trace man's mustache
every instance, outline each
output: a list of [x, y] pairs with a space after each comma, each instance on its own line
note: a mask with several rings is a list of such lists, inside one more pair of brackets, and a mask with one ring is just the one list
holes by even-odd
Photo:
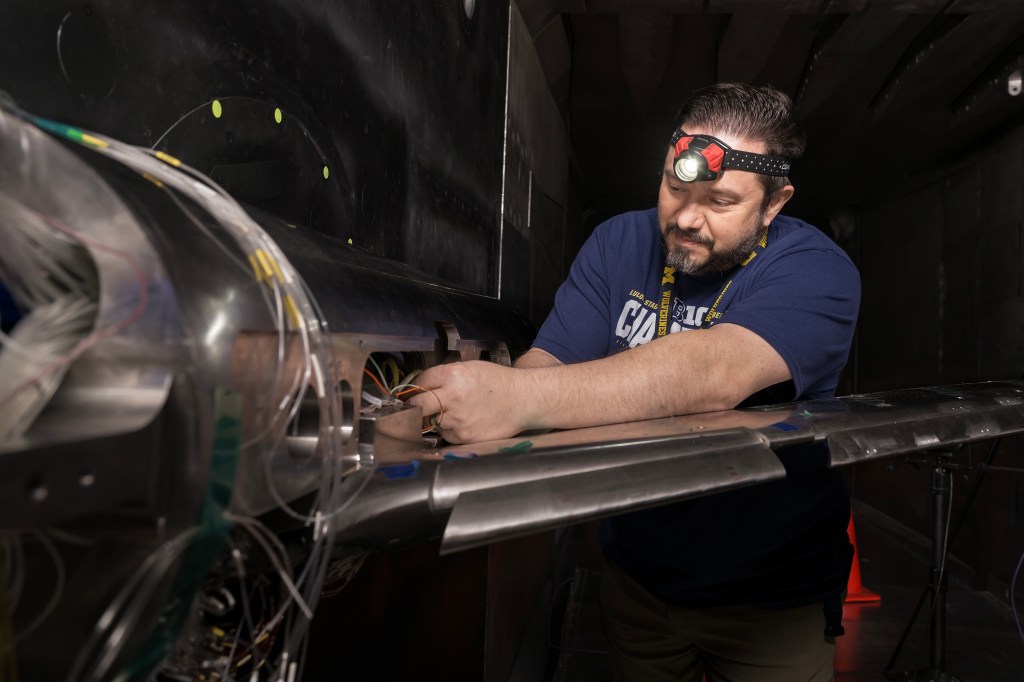
[[714, 240], [702, 234], [699, 229], [693, 228], [680, 228], [676, 225], [669, 225], [666, 229], [666, 236], [678, 236], [694, 243], [710, 247], [714, 245]]

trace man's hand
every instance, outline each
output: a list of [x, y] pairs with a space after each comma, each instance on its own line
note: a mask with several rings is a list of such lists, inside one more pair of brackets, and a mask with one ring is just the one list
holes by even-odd
[[510, 437], [530, 427], [528, 411], [530, 407], [526, 398], [522, 371], [484, 361], [466, 361], [436, 366], [423, 372], [416, 380], [417, 385], [431, 390], [411, 397], [407, 402], [422, 407], [424, 416], [440, 414], [439, 425], [446, 440], [453, 443], [476, 442]]

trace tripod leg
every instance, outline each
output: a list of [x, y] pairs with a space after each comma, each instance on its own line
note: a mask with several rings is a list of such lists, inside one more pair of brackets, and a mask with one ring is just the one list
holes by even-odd
[[[942, 555], [936, 560], [937, 549], [941, 544], [943, 554], [948, 547], [952, 546], [984, 481], [986, 468], [991, 465], [1002, 438], [996, 438], [976, 476], [955, 521], [952, 525], [947, 540], [945, 527], [940, 534], [937, 528], [933, 530], [933, 570], [942, 564]], [[928, 585], [921, 592], [896, 646], [884, 670], [884, 674], [888, 676], [894, 675], [894, 667], [928, 595], [932, 595], [935, 604], [934, 587], [937, 583], [939, 576], [932, 574]], [[948, 583], [943, 575], [943, 580], [941, 633], [932, 628], [932, 652], [941, 652], [938, 660], [932, 660], [934, 669], [936, 662], [944, 668], [945, 606], [945, 593]], [[942, 514], [948, 514], [948, 503], [948, 496], [944, 502], [934, 501], [935, 524], [946, 526], [946, 519]], [[947, 495], [950, 488], [951, 474], [947, 468], [944, 486]], [[935, 639], [940, 633], [943, 644], [937, 647]], [[940, 462], [943, 455], [949, 456], [953, 453], [935, 453]], [[935, 473], [933, 473], [932, 491], [935, 496]]]
[[930, 672], [936, 680], [945, 672], [945, 609], [947, 577], [944, 570], [950, 497], [951, 473], [949, 469], [939, 466], [933, 472], [932, 480], [933, 510], [933, 546], [930, 588], [932, 595]]

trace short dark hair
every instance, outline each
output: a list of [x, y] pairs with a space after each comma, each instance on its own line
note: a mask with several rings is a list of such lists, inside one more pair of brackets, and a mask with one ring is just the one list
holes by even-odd
[[[794, 111], [791, 99], [785, 94], [771, 86], [760, 86], [725, 81], [695, 91], [684, 101], [675, 119], [674, 130], [684, 126], [697, 127], [764, 142], [766, 155], [785, 157], [792, 162], [803, 154], [806, 139], [803, 128]], [[760, 175], [765, 191], [765, 206], [776, 191], [789, 183], [789, 178]]]

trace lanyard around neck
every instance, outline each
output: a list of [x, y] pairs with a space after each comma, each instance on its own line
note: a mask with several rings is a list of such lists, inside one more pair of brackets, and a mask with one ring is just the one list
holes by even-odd
[[[665, 336], [668, 332], [668, 322], [676, 271], [675, 267], [666, 265], [663, 270], [662, 285], [659, 312], [657, 337]], [[723, 313], [716, 311], [727, 290], [732, 286], [735, 276], [727, 281], [704, 317], [700, 327], [705, 328], [714, 320], [720, 319]], [[768, 227], [765, 227], [760, 238], [751, 252], [739, 265], [744, 267], [754, 260], [757, 255], [767, 247], [768, 233]]]

